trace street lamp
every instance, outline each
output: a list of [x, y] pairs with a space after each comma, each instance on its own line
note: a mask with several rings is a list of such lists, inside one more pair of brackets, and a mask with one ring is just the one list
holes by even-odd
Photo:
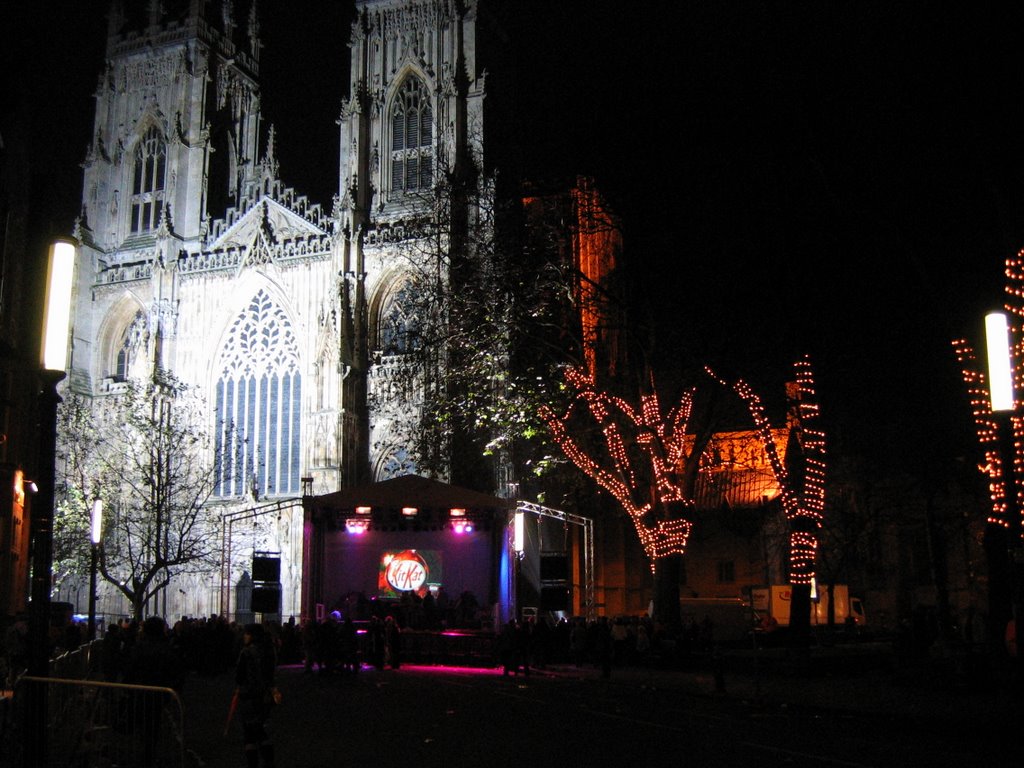
[[1001, 312], [991, 312], [985, 318], [987, 359], [989, 370], [989, 384], [991, 408], [993, 412], [1005, 412], [1014, 410], [1014, 397], [1012, 375], [1012, 356], [1007, 315]]
[[[1006, 517], [1010, 527], [1005, 543], [1005, 550], [1008, 557], [1009, 577], [1008, 591], [1010, 600], [1014, 647], [1011, 651], [1017, 668], [1018, 685], [1021, 681], [1022, 660], [1018, 644], [1024, 628], [1024, 548], [1022, 540], [1022, 513], [1019, 480], [1016, 402], [1013, 384], [1014, 357], [1007, 315], [1001, 312], [991, 312], [985, 318], [990, 403], [992, 414], [998, 425], [1001, 468], [1005, 486], [1004, 498], [1010, 514]], [[990, 584], [1000, 581], [995, 574], [990, 574]], [[997, 586], [996, 593], [997, 600], [1001, 590]]]
[[[75, 258], [75, 246], [71, 241], [59, 240], [50, 247], [42, 324], [38, 408], [40, 434], [36, 483], [38, 487], [31, 509], [31, 560], [32, 564], [28, 670], [31, 676], [46, 678], [49, 674], [49, 650], [50, 596], [52, 577], [54, 500], [57, 411], [61, 399], [57, 392], [57, 385], [66, 375], [71, 304]], [[30, 765], [46, 765], [45, 724], [47, 693], [45, 685], [34, 685], [32, 706], [37, 714], [30, 726], [27, 747]]]
[[88, 629], [88, 636], [89, 640], [95, 639], [96, 621], [96, 599], [98, 555], [102, 534], [102, 521], [103, 501], [98, 498], [93, 501], [91, 521], [91, 554]]

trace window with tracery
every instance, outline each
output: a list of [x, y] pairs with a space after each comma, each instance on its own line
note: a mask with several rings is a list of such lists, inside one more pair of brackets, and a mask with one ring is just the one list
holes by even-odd
[[217, 436], [216, 440], [217, 476], [215, 494], [219, 496], [260, 495], [287, 495], [300, 493], [300, 428], [301, 386], [297, 341], [289, 318], [264, 290], [260, 290], [235, 320], [218, 360], [219, 377], [215, 389]]
[[383, 355], [397, 355], [409, 353], [419, 349], [421, 341], [420, 334], [420, 324], [415, 313], [415, 303], [412, 289], [406, 285], [392, 297], [386, 305], [381, 317], [379, 332], [379, 345]]
[[394, 193], [423, 191], [430, 188], [433, 175], [433, 120], [430, 96], [423, 81], [414, 76], [409, 76], [401, 86], [392, 104], [391, 121], [391, 188]]
[[117, 382], [123, 382], [127, 380], [132, 365], [147, 334], [147, 320], [143, 312], [139, 310], [124, 331], [119, 345], [114, 354], [111, 378]]
[[398, 477], [412, 474], [416, 474], [417, 469], [415, 461], [405, 447], [399, 447], [391, 452], [381, 464], [379, 468], [377, 480], [378, 482]]
[[151, 126], [136, 146], [134, 161], [130, 229], [133, 234], [155, 230], [159, 223], [164, 200], [166, 165], [166, 144], [161, 133], [155, 126]]

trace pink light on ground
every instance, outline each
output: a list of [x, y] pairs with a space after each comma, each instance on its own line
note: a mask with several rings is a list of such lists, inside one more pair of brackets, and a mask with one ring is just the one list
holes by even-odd
[[[455, 674], [478, 677], [500, 677], [503, 673], [503, 667], [472, 667], [468, 666], [411, 664], [403, 662], [399, 670], [394, 670], [387, 668], [378, 671], [371, 665], [363, 663], [360, 670], [360, 674], [401, 674], [405, 673], [426, 674]], [[301, 671], [305, 666], [301, 663], [280, 665], [279, 668], [293, 669]]]

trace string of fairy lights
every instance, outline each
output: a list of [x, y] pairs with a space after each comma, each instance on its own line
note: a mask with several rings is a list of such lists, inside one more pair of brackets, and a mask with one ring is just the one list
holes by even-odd
[[[651, 393], [642, 396], [638, 410], [623, 399], [597, 389], [595, 377], [582, 367], [565, 371], [566, 382], [576, 393], [564, 414], [559, 415], [546, 406], [540, 412], [561, 450], [581, 470], [611, 494], [630, 517], [653, 570], [658, 559], [673, 554], [683, 554], [693, 526], [685, 514], [695, 503], [684, 495], [678, 472], [686, 457], [686, 428], [693, 410], [695, 389], [685, 390], [678, 405], [665, 414], [652, 384]], [[810, 361], [805, 358], [794, 365], [796, 384], [796, 408], [805, 462], [803, 487], [796, 489], [780, 456], [759, 395], [742, 379], [730, 384], [707, 368], [705, 372], [720, 384], [734, 390], [747, 407], [780, 489], [783, 512], [790, 524], [789, 565], [791, 583], [809, 583], [813, 579], [825, 498], [825, 434], [819, 427], [819, 412]], [[569, 425], [582, 403], [601, 430], [607, 454], [604, 465], [569, 434]], [[638, 487], [637, 474], [652, 479], [650, 487]], [[645, 461], [647, 472], [639, 473], [634, 467], [636, 462]], [[635, 451], [630, 453], [624, 429], [628, 429]], [[663, 514], [655, 517], [656, 506]]]
[[789, 580], [791, 584], [810, 584], [816, 574], [815, 567], [819, 543], [817, 533], [821, 528], [824, 514], [826, 465], [825, 460], [825, 433], [819, 426], [820, 414], [810, 361], [806, 357], [794, 363], [795, 385], [794, 394], [799, 437], [803, 451], [804, 466], [802, 487], [796, 487], [787, 468], [781, 459], [770, 424], [759, 396], [747, 382], [741, 379], [730, 384], [718, 376], [709, 368], [705, 369], [709, 376], [724, 386], [730, 387], [746, 405], [780, 490], [780, 499], [784, 515], [790, 526], [789, 543]]
[[1006, 527], [1009, 525], [1007, 518], [1008, 507], [1006, 495], [1006, 479], [1001, 454], [998, 448], [998, 430], [996, 421], [992, 416], [990, 400], [985, 375], [978, 367], [978, 362], [972, 346], [965, 339], [958, 339], [953, 342], [954, 352], [962, 368], [962, 376], [966, 386], [976, 432], [984, 457], [984, 464], [978, 468], [988, 477], [991, 509], [986, 522]]
[[[692, 500], [687, 499], [675, 477], [675, 468], [684, 454], [685, 427], [692, 409], [693, 391], [684, 393], [678, 406], [664, 415], [657, 394], [642, 396], [639, 411], [624, 400], [597, 389], [594, 376], [582, 367], [566, 370], [565, 379], [577, 393], [566, 412], [560, 416], [548, 407], [541, 408], [541, 416], [547, 423], [555, 441], [571, 461], [610, 493], [630, 516], [642, 546], [653, 567], [656, 560], [669, 555], [684, 553], [693, 524], [683, 516], [656, 520], [651, 514], [656, 506], [662, 509], [684, 510], [693, 506]], [[612, 470], [604, 468], [570, 436], [567, 426], [574, 416], [577, 403], [584, 403], [601, 430]], [[633, 443], [650, 469], [653, 485], [645, 495], [638, 483], [634, 464], [640, 457], [630, 455], [622, 425], [627, 425], [634, 439]]]
[[[1024, 420], [1016, 415], [1017, 402], [1015, 398], [1009, 423], [1012, 434], [1012, 456], [1008, 468], [999, 444], [999, 423], [993, 411], [989, 380], [979, 361], [971, 344], [964, 338], [953, 340], [954, 354], [959, 362], [971, 409], [976, 433], [985, 461], [979, 468], [988, 478], [991, 509], [986, 522], [1008, 529], [1013, 524], [1022, 525], [1024, 519], [1010, 520], [1011, 508], [1011, 496], [1015, 494], [1016, 508], [1024, 511], [1024, 456], [1021, 449], [1024, 444]], [[1024, 249], [1006, 260], [1004, 273], [1006, 278], [1004, 309], [1012, 320], [1009, 324], [1011, 365], [1011, 372], [1015, 392], [1019, 392], [1024, 384], [1024, 331]]]

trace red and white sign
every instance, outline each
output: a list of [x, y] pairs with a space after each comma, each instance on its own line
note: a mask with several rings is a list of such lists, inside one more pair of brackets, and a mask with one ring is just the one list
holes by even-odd
[[423, 558], [413, 550], [406, 550], [393, 556], [386, 566], [385, 575], [388, 584], [396, 591], [419, 591], [427, 581], [428, 575], [428, 568]]

